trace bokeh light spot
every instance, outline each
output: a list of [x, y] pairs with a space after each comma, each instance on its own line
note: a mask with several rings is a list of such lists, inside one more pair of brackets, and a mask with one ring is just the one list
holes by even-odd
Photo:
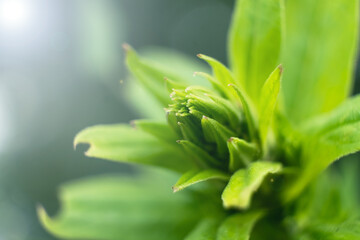
[[0, 0], [0, 25], [2, 28], [9, 29], [17, 29], [22, 28], [29, 23], [30, 19], [30, 1], [22, 0]]

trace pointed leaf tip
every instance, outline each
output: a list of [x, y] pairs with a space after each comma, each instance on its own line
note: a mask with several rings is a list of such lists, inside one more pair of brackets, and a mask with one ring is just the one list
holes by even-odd
[[244, 88], [250, 99], [256, 104], [261, 91], [261, 87], [266, 79], [268, 73], [274, 69], [278, 63], [278, 60], [281, 54], [281, 50], [283, 45], [284, 13], [283, 1], [275, 0], [238, 0], [236, 2], [228, 37], [229, 64], [233, 72], [235, 77]]
[[268, 133], [271, 128], [271, 125], [278, 100], [278, 96], [280, 91], [282, 74], [282, 65], [279, 65], [270, 75], [263, 85], [261, 92], [260, 98], [259, 113], [259, 129], [262, 146], [265, 153], [267, 149], [267, 137]]
[[208, 168], [210, 169], [198, 170], [191, 170], [182, 175], [175, 185], [172, 187], [173, 191], [173, 192], [177, 192], [197, 183], [198, 183], [210, 180], [215, 180], [228, 181], [230, 177], [229, 175], [221, 171], [214, 169]]
[[172, 188], [173, 193], [175, 193], [179, 191], [180, 190], [176, 187], [174, 186], [170, 187]]
[[54, 230], [52, 226], [53, 226], [52, 222], [52, 218], [48, 215], [44, 207], [40, 204], [39, 203], [36, 207], [36, 211], [39, 221], [43, 227], [47, 229], [48, 231], [52, 232]]
[[132, 48], [128, 43], [124, 43], [123, 42], [122, 47], [125, 52], [131, 51], [132, 49]]

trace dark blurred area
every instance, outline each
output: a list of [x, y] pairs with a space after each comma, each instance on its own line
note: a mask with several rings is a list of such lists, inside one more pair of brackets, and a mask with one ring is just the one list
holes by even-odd
[[57, 1], [35, 0], [0, 0], [0, 194], [0, 240], [35, 239], [55, 239], [44, 231], [38, 222], [35, 209], [37, 204], [43, 204], [51, 215], [57, 212], [58, 204], [56, 194], [58, 187], [64, 182], [79, 178], [98, 174], [116, 172], [127, 174], [132, 172], [132, 166], [87, 158], [82, 154], [87, 147], [81, 146], [75, 152], [71, 142], [78, 131], [86, 127], [97, 124], [128, 122], [132, 119], [142, 117], [131, 106], [124, 96], [124, 90], [120, 82], [126, 75], [123, 59], [122, 43], [127, 42], [137, 49], [155, 45], [172, 48], [194, 56], [201, 52], [226, 62], [226, 38], [233, 0], [185, 0], [181, 1], [153, 0], [89, 0]]

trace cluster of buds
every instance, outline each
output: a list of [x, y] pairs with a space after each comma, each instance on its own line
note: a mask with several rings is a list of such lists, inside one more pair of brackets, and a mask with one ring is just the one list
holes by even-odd
[[173, 88], [170, 95], [172, 102], [166, 110], [168, 122], [181, 139], [177, 142], [182, 145], [187, 153], [196, 160], [197, 165], [201, 168], [211, 167], [233, 172], [242, 167], [244, 167], [257, 158], [259, 154], [259, 149], [255, 143], [250, 142], [250, 136], [249, 132], [241, 105], [234, 103], [214, 92], [203, 87], [192, 86], [185, 88], [181, 88], [177, 85], [178, 89]]

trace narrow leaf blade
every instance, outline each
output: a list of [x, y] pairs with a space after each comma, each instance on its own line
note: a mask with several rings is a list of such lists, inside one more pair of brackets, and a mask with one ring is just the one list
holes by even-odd
[[197, 183], [202, 182], [209, 180], [213, 180], [215, 179], [225, 181], [227, 181], [230, 177], [229, 175], [215, 169], [206, 169], [204, 170], [192, 170], [182, 175], [181, 177], [173, 187], [173, 191], [176, 192], [185, 189], [185, 188]]
[[257, 130], [255, 126], [256, 126], [255, 118], [254, 113], [254, 107], [250, 100], [246, 95], [238, 86], [231, 84], [229, 84], [229, 86], [232, 90], [234, 95], [239, 99], [242, 105], [247, 122], [249, 131], [250, 132], [250, 136], [253, 141], [257, 142], [259, 141], [258, 136]]
[[166, 107], [170, 103], [170, 99], [165, 87], [165, 83], [164, 79], [166, 73], [161, 71], [150, 63], [145, 60], [140, 58], [137, 54], [129, 45], [125, 44], [124, 48], [126, 51], [126, 59], [127, 67], [142, 85], [144, 87], [155, 97], [162, 106]]
[[218, 153], [220, 158], [225, 159], [229, 154], [229, 152], [227, 146], [227, 141], [230, 137], [235, 136], [235, 133], [230, 130], [215, 120], [207, 117], [203, 116], [201, 123], [205, 138], [208, 142], [216, 143]]
[[236, 82], [232, 72], [225, 66], [220, 62], [215, 59], [208, 56], [202, 54], [198, 54], [198, 57], [206, 61], [211, 67], [213, 71], [214, 79], [215, 77], [214, 82], [213, 80], [208, 78], [212, 83], [213, 86], [215, 86], [215, 89], [220, 88], [219, 91], [220, 93], [224, 93], [228, 98], [233, 99], [232, 95], [226, 87], [229, 84], [234, 84], [239, 82]]
[[221, 167], [221, 163], [207, 152], [200, 147], [193, 143], [187, 140], [178, 140], [177, 143], [181, 145], [184, 149], [185, 151], [196, 165], [201, 168], [207, 168], [213, 166], [217, 167]]
[[280, 64], [270, 75], [264, 84], [262, 89], [260, 98], [259, 117], [259, 130], [263, 148], [266, 148], [266, 142], [268, 130], [270, 126], [271, 121], [273, 118], [278, 96], [280, 89], [280, 83], [282, 72], [282, 67]]

